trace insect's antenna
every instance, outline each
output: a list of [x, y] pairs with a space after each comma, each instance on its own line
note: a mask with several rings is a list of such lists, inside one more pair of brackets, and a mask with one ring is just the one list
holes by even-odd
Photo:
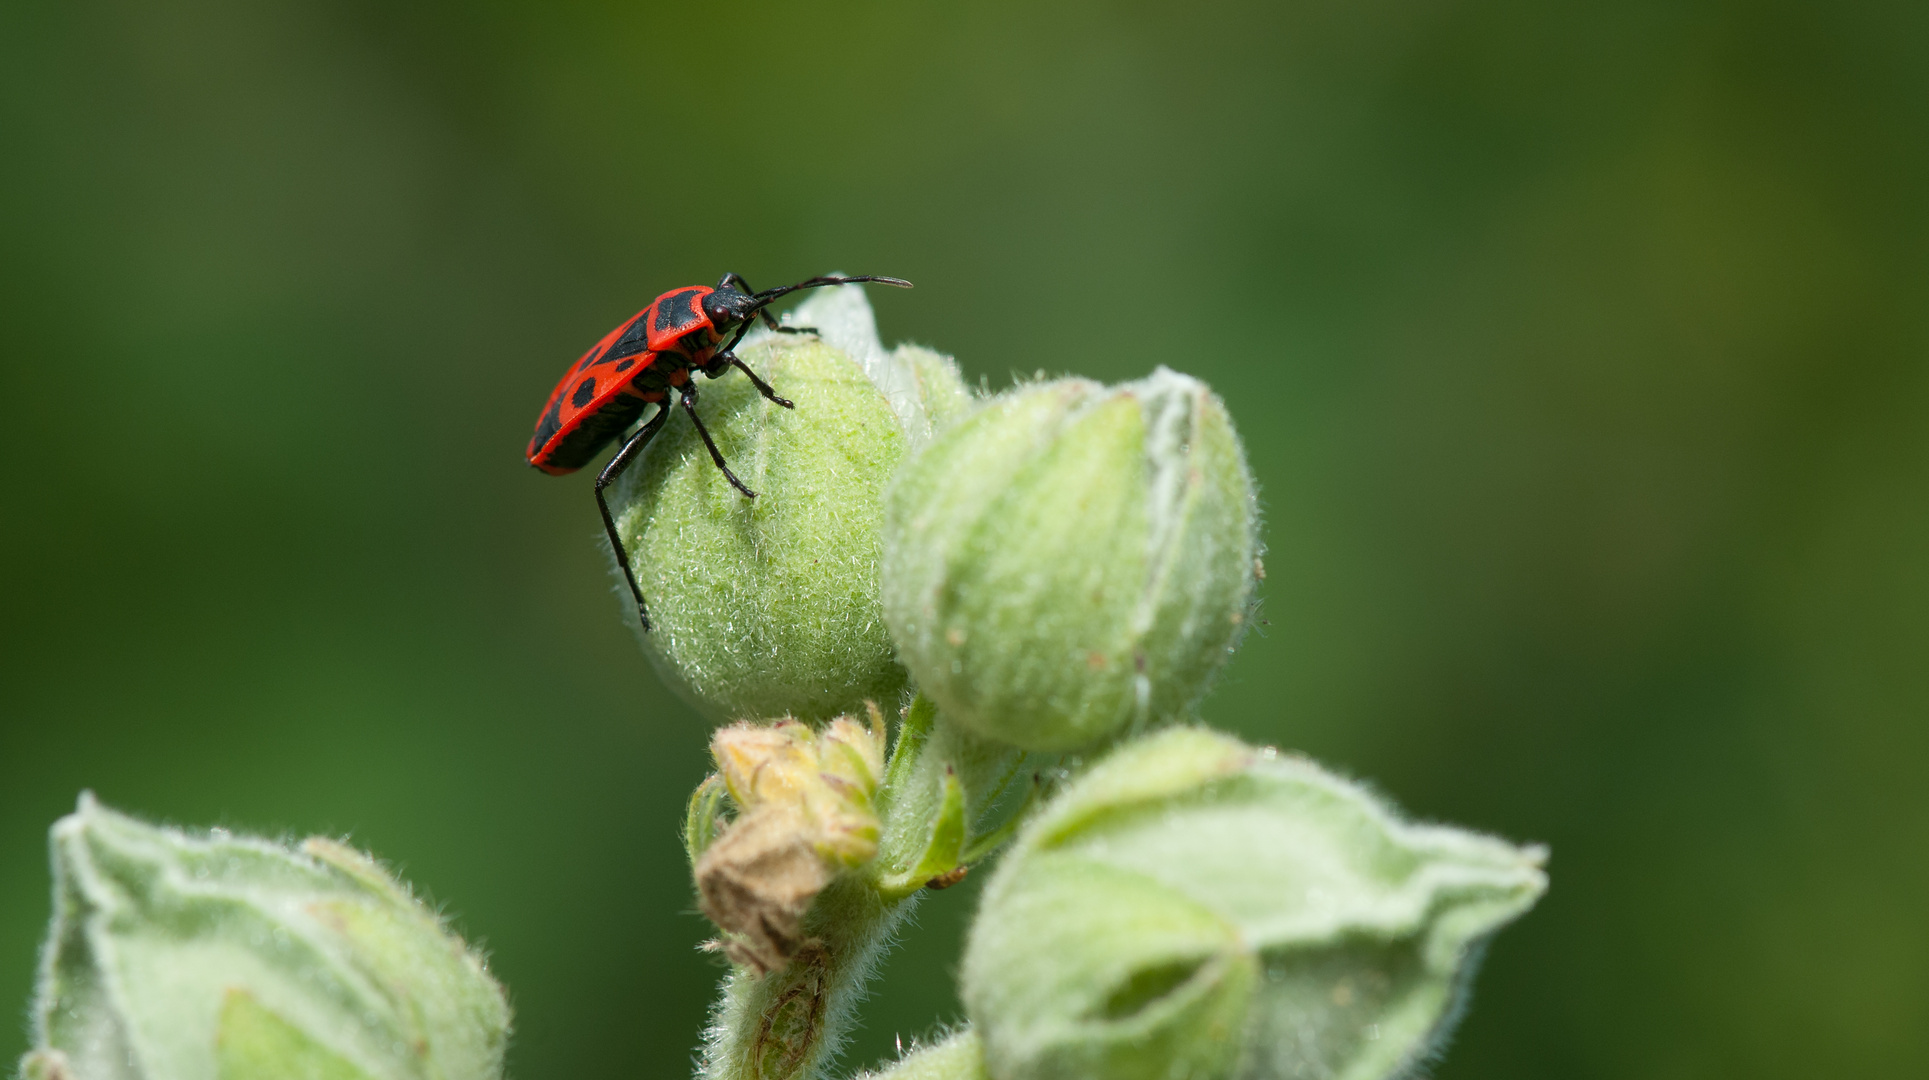
[[820, 276], [795, 284], [754, 293], [755, 304], [753, 309], [762, 307], [777, 298], [798, 290], [835, 285], [870, 282], [905, 288], [914, 288], [913, 284], [906, 280], [882, 276]]

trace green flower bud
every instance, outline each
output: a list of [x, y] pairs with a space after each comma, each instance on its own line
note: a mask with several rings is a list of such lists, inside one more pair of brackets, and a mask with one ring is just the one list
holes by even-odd
[[901, 1051], [902, 1057], [888, 1065], [862, 1075], [858, 1080], [987, 1080], [983, 1059], [982, 1047], [975, 1033], [967, 1027], [934, 1044]]
[[962, 963], [962, 995], [992, 1075], [1004, 1080], [1099, 1080], [1326, 1077], [1365, 1080], [1406, 1075], [1446, 1034], [1484, 940], [1528, 909], [1545, 889], [1544, 852], [1449, 828], [1407, 824], [1373, 794], [1302, 759], [1256, 749], [1202, 729], [1179, 728], [1126, 745], [1076, 780], [1027, 825], [989, 884]]
[[1242, 449], [1222, 402], [1198, 381], [1162, 368], [1148, 378], [1111, 389], [1077, 378], [1033, 385], [1004, 394], [948, 430], [905, 466], [886, 498], [883, 610], [902, 659], [920, 685], [950, 716], [979, 734], [1033, 750], [1056, 751], [1084, 746], [1134, 723], [1182, 715], [1200, 697], [1242, 633], [1254, 580], [1258, 510]]
[[55, 824], [51, 836], [56, 908], [43, 956], [34, 1014], [37, 1049], [23, 1063], [24, 1074], [37, 1080], [432, 1080], [499, 1079], [510, 1020], [507, 1002], [481, 960], [373, 860], [332, 840], [314, 838], [294, 849], [217, 830], [201, 836], [148, 825], [106, 809], [84, 794], [75, 813]]
[[859, 286], [826, 289], [796, 310], [790, 321], [819, 329], [821, 336], [756, 336], [737, 353], [796, 408], [786, 410], [762, 399], [748, 380], [734, 373], [703, 385], [698, 410], [732, 469], [759, 497], [750, 500], [733, 489], [715, 467], [691, 423], [674, 416], [612, 492], [616, 521], [656, 627], [639, 638], [663, 679], [704, 712], [719, 721], [788, 715], [811, 721], [860, 711], [865, 700], [895, 701], [906, 681], [883, 622], [877, 594], [883, 488], [905, 452], [970, 405], [954, 363], [925, 349], [883, 350]]

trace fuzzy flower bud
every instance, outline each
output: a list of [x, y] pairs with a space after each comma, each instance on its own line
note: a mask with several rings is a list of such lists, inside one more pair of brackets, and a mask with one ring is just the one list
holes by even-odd
[[55, 824], [52, 834], [56, 910], [43, 957], [34, 1015], [36, 1048], [23, 1063], [23, 1074], [36, 1080], [251, 1080], [266, 1077], [310, 1077], [331, 1080], [497, 1080], [510, 1023], [507, 1002], [480, 959], [377, 863], [340, 843], [315, 837], [295, 848], [216, 832], [196, 835], [148, 825], [106, 809], [84, 794], [77, 812]]
[[834, 719], [821, 734], [801, 722], [788, 719], [769, 726], [741, 723], [716, 731], [712, 741], [713, 754], [731, 800], [746, 814], [771, 809], [795, 816], [799, 832], [826, 861], [854, 867], [877, 853], [878, 821], [872, 803], [883, 768], [884, 732], [882, 714], [872, 707], [868, 726], [847, 715]]
[[799, 307], [786, 321], [820, 330], [820, 336], [758, 335], [737, 353], [796, 408], [788, 410], [764, 401], [741, 373], [703, 382], [697, 408], [733, 470], [760, 497], [747, 499], [726, 483], [687, 418], [674, 415], [612, 492], [618, 527], [656, 626], [640, 640], [663, 679], [715, 720], [789, 715], [812, 721], [859, 710], [865, 700], [896, 700], [904, 682], [877, 600], [883, 489], [905, 452], [968, 407], [969, 397], [951, 360], [913, 346], [884, 351], [859, 286], [829, 288]]
[[1126, 745], [1076, 780], [1027, 826], [989, 884], [964, 957], [961, 991], [991, 1074], [1003, 1080], [1160, 1080], [1171, 1077], [1273, 1080], [1311, 1076], [1366, 1080], [1403, 1076], [1446, 1034], [1484, 940], [1528, 909], [1545, 889], [1541, 851], [1450, 828], [1408, 824], [1368, 791], [1301, 760], [1202, 730], [1181, 727]]
[[974, 1032], [967, 1028], [951, 1034], [946, 1038], [933, 1044], [902, 1051], [899, 1059], [874, 1071], [861, 1075], [858, 1080], [987, 1080], [983, 1062], [982, 1048]]
[[1182, 715], [1202, 694], [1242, 632], [1254, 583], [1257, 515], [1252, 482], [1224, 404], [1196, 379], [1161, 368], [1148, 378], [1112, 388], [1076, 378], [1027, 386], [1001, 396], [952, 428], [905, 465], [886, 498], [883, 611], [904, 662], [922, 689], [952, 717], [979, 734], [1033, 750], [1060, 751], [1089, 744], [1134, 723]]
[[[800, 721], [786, 720], [767, 726], [740, 723], [717, 731], [711, 744], [722, 782], [741, 814], [699, 851], [691, 847], [700, 908], [724, 933], [721, 946], [732, 959], [762, 972], [782, 967], [803, 945], [802, 920], [811, 902], [840, 869], [862, 865], [877, 853], [880, 825], [873, 802], [882, 772], [885, 732], [881, 714], [872, 706], [868, 726], [848, 716], [835, 719], [820, 733]], [[697, 816], [715, 814], [714, 802], [705, 804], [702, 788], [692, 812]], [[712, 832], [708, 821], [696, 822], [691, 834]]]

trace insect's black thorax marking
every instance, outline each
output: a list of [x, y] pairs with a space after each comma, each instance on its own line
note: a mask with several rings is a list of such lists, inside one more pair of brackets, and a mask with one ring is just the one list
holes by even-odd
[[697, 299], [702, 290], [695, 288], [673, 292], [657, 300], [652, 332], [659, 335], [698, 323], [707, 324], [708, 320], [697, 307]]

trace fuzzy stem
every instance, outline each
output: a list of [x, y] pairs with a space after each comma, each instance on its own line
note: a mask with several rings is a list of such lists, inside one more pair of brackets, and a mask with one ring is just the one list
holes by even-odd
[[747, 968], [735, 967], [723, 983], [723, 994], [707, 1037], [699, 1074], [705, 1080], [792, 1080], [816, 1075], [838, 1050], [850, 1026], [851, 1014], [873, 969], [890, 942], [897, 924], [916, 902], [916, 895], [894, 902], [885, 901], [860, 874], [841, 875], [819, 896], [805, 924], [813, 939], [783, 968], [762, 976]]
[[921, 888], [906, 894], [882, 888], [883, 879], [919, 864], [940, 807], [947, 774], [955, 776], [964, 789], [968, 821], [976, 821], [1004, 789], [1023, 760], [1022, 751], [978, 738], [948, 722], [921, 696], [907, 712], [878, 802], [883, 816], [879, 856], [869, 866], [840, 875], [817, 898], [803, 923], [810, 940], [784, 968], [762, 976], [740, 967], [728, 974], [706, 1038], [698, 1074], [701, 1080], [808, 1080], [821, 1075], [842, 1046], [869, 979], [901, 922], [924, 894]]

